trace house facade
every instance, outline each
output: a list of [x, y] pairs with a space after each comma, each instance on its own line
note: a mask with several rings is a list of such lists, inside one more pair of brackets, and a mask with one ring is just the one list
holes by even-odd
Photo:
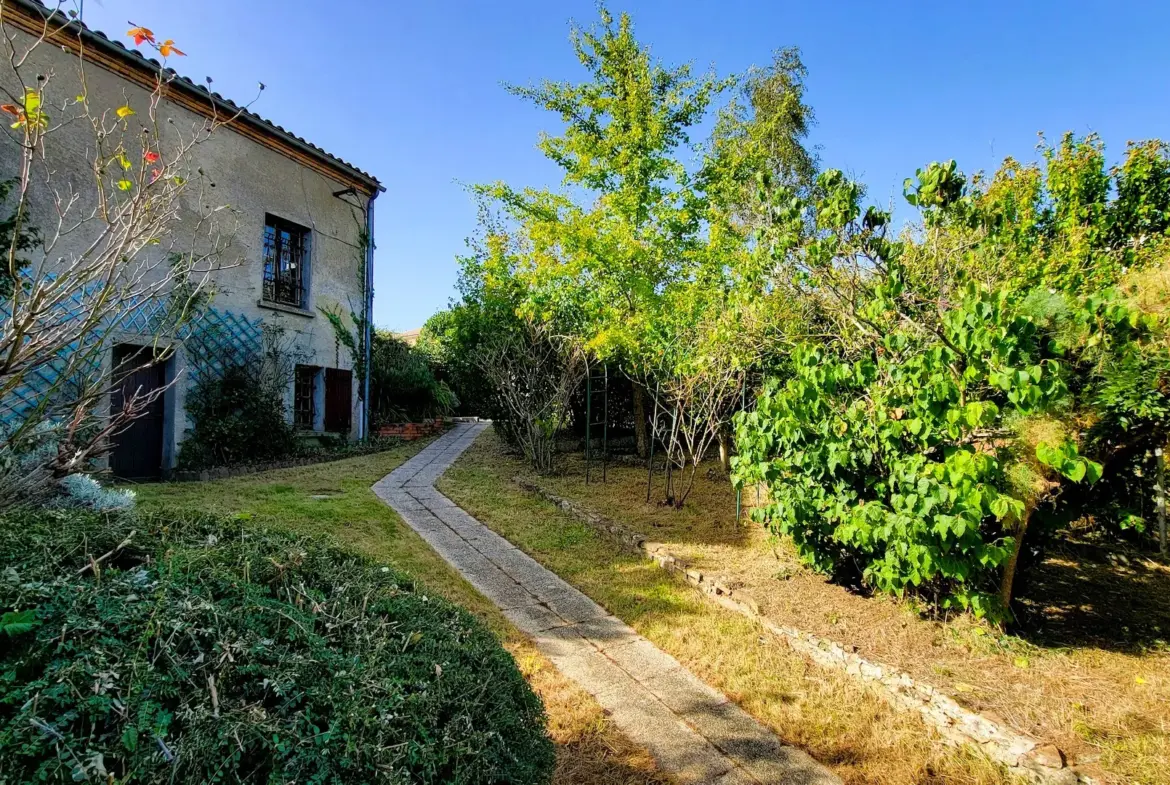
[[[240, 348], [255, 352], [276, 334], [290, 361], [285, 401], [289, 416], [305, 435], [331, 433], [362, 439], [369, 424], [361, 393], [367, 379], [358, 378], [352, 353], [340, 342], [322, 309], [369, 317], [372, 300], [374, 201], [383, 186], [372, 176], [192, 81], [162, 71], [167, 82], [152, 118], [163, 127], [192, 128], [210, 118], [223, 123], [197, 148], [201, 185], [183, 194], [177, 231], [197, 231], [200, 200], [225, 205], [226, 249], [222, 263], [209, 274], [213, 295], [186, 335], [203, 340], [180, 340], [167, 361], [135, 373], [134, 385], [166, 388], [153, 409], [117, 438], [110, 459], [115, 474], [134, 479], [159, 476], [174, 467], [188, 426], [185, 401], [200, 373], [216, 372], [217, 363]], [[15, 35], [18, 49], [50, 31], [45, 43], [35, 48], [29, 60], [39, 74], [49, 74], [57, 95], [83, 91], [90, 105], [148, 112], [160, 73], [160, 64], [30, 0], [7, 0], [2, 4], [6, 35]], [[93, 130], [80, 125], [59, 129], [52, 139], [56, 162], [66, 178], [92, 176]], [[108, 362], [115, 366], [138, 351], [152, 350], [150, 337], [127, 330], [110, 343]], [[32, 223], [52, 223], [55, 206], [47, 193], [30, 201]], [[7, 147], [0, 151], [0, 178], [11, 178], [18, 151]], [[10, 72], [0, 74], [0, 83], [9, 95], [21, 93]], [[116, 390], [109, 405], [118, 406]]]

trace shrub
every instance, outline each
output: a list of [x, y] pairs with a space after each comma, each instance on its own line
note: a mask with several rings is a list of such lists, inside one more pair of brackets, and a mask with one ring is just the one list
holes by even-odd
[[803, 345], [794, 349], [789, 378], [768, 380], [754, 410], [737, 416], [736, 478], [740, 482], [765, 482], [772, 501], [752, 514], [777, 532], [792, 538], [805, 562], [828, 573], [857, 569], [864, 584], [894, 594], [913, 592], [996, 619], [1006, 613], [1015, 564], [1031, 512], [1057, 486], [1056, 478], [1096, 481], [1101, 467], [1082, 458], [1064, 430], [1051, 424], [1049, 413], [1065, 399], [1064, 369], [1040, 350], [1044, 340], [1033, 323], [1013, 312], [1003, 294], [974, 293], [948, 314], [939, 338], [923, 338], [905, 330], [891, 330], [873, 355], [850, 362], [823, 348]]
[[92, 779], [149, 783], [251, 782], [362, 783], [524, 783], [548, 781], [554, 751], [543, 729], [542, 707], [495, 638], [465, 612], [425, 593], [407, 577], [331, 547], [208, 517], [188, 520], [52, 511], [0, 523], [0, 727], [0, 783]]
[[458, 400], [457, 410], [459, 414], [485, 417], [500, 421], [503, 416], [494, 388], [480, 371], [476, 359], [477, 353], [486, 336], [496, 333], [495, 325], [488, 325], [481, 316], [482, 309], [461, 303], [449, 310], [440, 311], [429, 318], [421, 330], [415, 351], [425, 356], [439, 379], [448, 385]]
[[87, 475], [75, 474], [63, 478], [60, 484], [62, 495], [52, 500], [51, 505], [55, 507], [88, 509], [102, 512], [128, 509], [134, 506], [136, 495], [133, 490], [105, 488], [95, 479]]
[[288, 420], [280, 389], [274, 384], [266, 383], [256, 365], [243, 363], [230, 366], [220, 375], [203, 378], [188, 392], [185, 408], [194, 425], [187, 430], [178, 459], [179, 469], [193, 469], [279, 459], [293, 454], [297, 448], [296, 430]]
[[418, 421], [448, 414], [458, 406], [458, 400], [446, 383], [437, 379], [425, 354], [414, 349], [403, 341], [384, 331], [376, 331], [373, 338], [371, 360], [371, 387], [372, 413], [376, 425], [394, 422]]

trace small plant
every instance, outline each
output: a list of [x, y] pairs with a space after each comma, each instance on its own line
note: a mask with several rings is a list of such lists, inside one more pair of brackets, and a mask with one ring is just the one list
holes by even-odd
[[372, 346], [371, 379], [371, 397], [372, 415], [376, 424], [419, 421], [449, 414], [459, 405], [458, 399], [446, 383], [437, 379], [426, 355], [385, 331], [375, 331]]
[[98, 481], [88, 475], [76, 474], [64, 478], [60, 483], [61, 495], [52, 500], [51, 507], [84, 509], [102, 512], [107, 512], [130, 509], [135, 505], [136, 494], [133, 490], [104, 488]]
[[296, 430], [288, 418], [281, 390], [258, 376], [255, 364], [242, 364], [229, 367], [219, 376], [203, 379], [190, 390], [187, 397], [186, 410], [194, 425], [187, 431], [179, 455], [178, 468], [195, 469], [281, 459], [294, 454], [297, 448]]

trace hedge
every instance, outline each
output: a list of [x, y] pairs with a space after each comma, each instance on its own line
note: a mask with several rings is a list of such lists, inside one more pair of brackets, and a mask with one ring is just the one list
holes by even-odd
[[85, 514], [57, 511], [0, 520], [0, 783], [74, 781], [157, 783], [417, 783], [532, 783], [549, 781], [554, 759], [540, 703], [493, 635], [467, 613], [425, 592], [408, 577], [332, 547], [270, 531], [236, 520]]

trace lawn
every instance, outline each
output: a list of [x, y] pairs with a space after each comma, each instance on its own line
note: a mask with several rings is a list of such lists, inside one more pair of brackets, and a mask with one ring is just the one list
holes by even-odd
[[304, 536], [323, 538], [414, 575], [431, 590], [475, 613], [498, 635], [546, 706], [550, 733], [557, 746], [557, 770], [554, 783], [636, 785], [670, 781], [656, 771], [652, 758], [617, 731], [590, 696], [564, 677], [493, 606], [458, 575], [370, 491], [370, 486], [426, 445], [421, 441], [402, 445], [380, 453], [350, 459], [202, 483], [169, 483], [138, 486], [140, 506], [145, 509], [182, 508], [240, 516], [259, 525], [281, 528]]
[[[804, 749], [838, 773], [848, 783], [928, 784], [1005, 782], [1005, 772], [987, 759], [937, 742], [916, 717], [898, 713], [848, 677], [816, 668], [767, 635], [752, 621], [717, 608], [652, 564], [620, 549], [616, 543], [556, 508], [521, 491], [511, 480], [524, 466], [503, 452], [497, 438], [489, 430], [469, 449], [437, 484], [440, 489], [476, 517], [585, 592], [776, 731], [788, 743]], [[580, 495], [590, 498], [597, 489], [580, 487]], [[562, 482], [573, 484], [571, 473]]]
[[1163, 783], [1170, 758], [1170, 568], [1137, 554], [1113, 552], [1067, 538], [1058, 540], [1023, 589], [1023, 619], [1010, 635], [966, 615], [930, 619], [914, 603], [852, 591], [802, 567], [788, 543], [768, 537], [760, 526], [747, 522], [737, 526], [735, 494], [725, 476], [700, 470], [692, 496], [681, 511], [646, 502], [646, 469], [611, 464], [607, 483], [585, 486], [583, 464], [577, 455], [568, 457], [561, 475], [538, 480], [544, 488], [605, 515], [660, 543], [708, 574], [721, 574], [758, 601], [761, 611], [775, 621], [856, 647], [861, 656], [908, 671], [913, 677], [940, 688], [964, 706], [1000, 719], [1018, 730], [1057, 745], [1075, 763], [1108, 782]]

